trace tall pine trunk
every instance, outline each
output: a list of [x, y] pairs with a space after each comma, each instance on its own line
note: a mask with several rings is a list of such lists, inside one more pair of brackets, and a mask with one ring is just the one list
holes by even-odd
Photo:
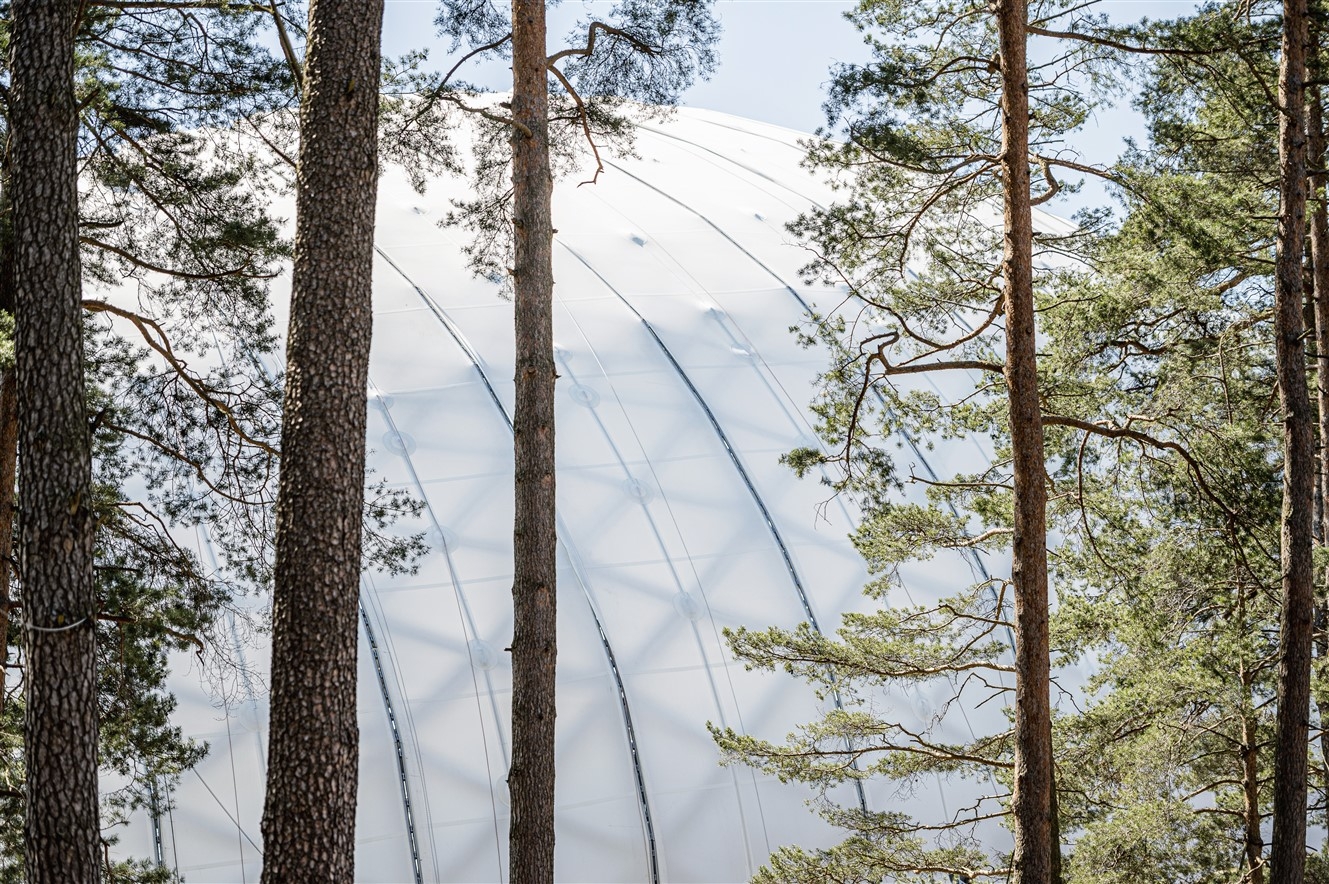
[[1280, 197], [1275, 285], [1275, 338], [1278, 386], [1284, 424], [1283, 506], [1281, 523], [1282, 601], [1278, 684], [1270, 884], [1301, 884], [1304, 877], [1306, 834], [1307, 767], [1314, 590], [1312, 551], [1315, 467], [1313, 425], [1305, 372], [1302, 266], [1306, 199], [1306, 133], [1304, 99], [1308, 23], [1307, 0], [1285, 1], [1279, 85], [1280, 123]]
[[314, 0], [311, 7], [300, 124], [301, 142], [297, 176], [297, 214], [276, 531], [270, 741], [266, 804], [262, 823], [265, 882], [353, 880], [358, 752], [356, 705], [358, 602], [364, 486], [367, 376], [372, 322], [372, 262], [377, 180], [377, 121], [383, 0]]
[[94, 584], [90, 430], [85, 411], [77, 184], [77, 115], [74, 88], [74, 38], [82, 3], [78, 0], [15, 0], [11, 48], [13, 164], [12, 194], [15, 271], [17, 410], [24, 418], [18, 432], [22, 458], [21, 573], [27, 656], [25, 736], [26, 780], [25, 858], [29, 884], [77, 884], [99, 880], [100, 850], [97, 765], [97, 706], [95, 660], [96, 597]]
[[545, 0], [513, 0], [513, 177], [515, 242], [514, 273], [516, 356], [515, 463], [513, 697], [512, 704], [513, 753], [509, 781], [511, 804], [510, 843], [510, 879], [515, 882], [547, 882], [553, 879], [554, 845], [554, 779], [556, 632], [556, 551], [554, 401], [556, 372], [553, 357], [552, 318], [552, 178], [549, 160]]
[[[1329, 545], [1329, 458], [1329, 208], [1326, 204], [1324, 165], [1326, 149], [1321, 93], [1318, 85], [1307, 89], [1308, 164], [1317, 171], [1309, 176], [1312, 203], [1310, 228], [1314, 315], [1315, 319], [1315, 355], [1319, 433], [1319, 492], [1322, 545]], [[1318, 602], [1316, 652], [1321, 659], [1329, 655], [1329, 642], [1326, 638], [1325, 617], [1329, 595], [1329, 573], [1320, 575], [1322, 582]], [[1329, 799], [1329, 729], [1321, 728], [1319, 743], [1324, 795]], [[1320, 707], [1321, 720], [1329, 720], [1329, 708]]]
[[1053, 811], [1053, 762], [1051, 741], [1045, 462], [1044, 441], [1038, 383], [1032, 265], [1032, 240], [1028, 132], [1029, 107], [1026, 50], [1027, 9], [1025, 0], [998, 0], [996, 14], [1003, 83], [1001, 103], [1002, 125], [1001, 169], [1004, 193], [1004, 310], [1007, 324], [1005, 374], [1008, 388], [1013, 464], [1014, 516], [1012, 580], [1014, 585], [1016, 690], [1014, 723], [1015, 761], [1012, 809], [1014, 820], [1013, 881], [1017, 884], [1049, 884], [1057, 879], [1060, 865]]

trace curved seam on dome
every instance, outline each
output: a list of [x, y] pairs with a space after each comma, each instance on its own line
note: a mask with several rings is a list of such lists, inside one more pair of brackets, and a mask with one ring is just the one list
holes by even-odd
[[372, 627], [367, 609], [361, 600], [359, 609], [394, 745], [396, 762], [399, 776], [399, 783], [415, 884], [423, 884], [423, 872], [412, 806], [402, 737], [400, 733], [380, 655], [376, 636]]
[[[485, 756], [492, 817], [494, 822], [496, 863], [501, 881], [503, 874], [501, 836], [498, 826], [497, 800], [494, 795], [495, 779], [489, 764], [489, 748], [480, 696], [479, 679], [483, 678], [496, 729], [499, 733], [499, 748], [504, 766], [509, 764], [507, 747], [501, 736], [501, 717], [491, 677], [487, 671], [479, 676], [469, 642], [481, 640], [471, 609], [455, 567], [446, 537], [425, 491], [404, 438], [376, 385], [370, 380], [370, 386], [390, 431], [402, 443], [399, 455], [403, 460], [412, 482], [423, 503], [431, 526], [439, 538], [453, 591], [453, 595], [462, 623], [463, 635], [467, 637], [467, 663], [475, 693], [481, 740]], [[422, 795], [435, 877], [439, 875], [437, 846], [434, 842], [432, 819], [427, 784], [423, 776], [422, 762]], [[406, 706], [407, 723], [419, 761], [419, 742], [408, 702]]]
[[[727, 726], [724, 707], [714, 675], [714, 670], [695, 622], [690, 622], [690, 627], [697, 645], [707, 679], [722, 727]], [[687, 594], [685, 588], [662, 537], [658, 525], [645, 500], [640, 500], [639, 505], [647, 520], [662, 558], [667, 565], [677, 591], [681, 594]], [[592, 417], [602, 436], [608, 444], [625, 476], [630, 480], [635, 479], [616, 443], [598, 413], [592, 408]], [[731, 779], [735, 788], [735, 793], [740, 819], [745, 820], [742, 795], [738, 782], [737, 773], [730, 769]], [[576, 375], [565, 356], [559, 353], [558, 358], [567, 377], [576, 384]], [[758, 800], [758, 808], [762, 823], [762, 833], [768, 852], [770, 848], [769, 835], [766, 828], [764, 815]], [[753, 870], [751, 851], [745, 843], [745, 852], [748, 863], [747, 868], [750, 877]], [[598, 357], [583, 331], [582, 337], [598, 362]], [[643, 457], [654, 476], [654, 469], [643, 450]], [[733, 697], [735, 708], [740, 711], [739, 719], [741, 728], [741, 710], [736, 697]], [[667, 495], [663, 488], [659, 488], [661, 496], [667, 502]], [[734, 692], [732, 680], [728, 680], [731, 698]], [[580, 330], [580, 326], [569, 312], [570, 319]], [[624, 409], [624, 418], [631, 424]], [[698, 579], [698, 588], [705, 596]], [[606, 382], [612, 384], [605, 374]], [[561, 305], [566, 312], [566, 305]], [[743, 827], [746, 832], [745, 821]]]
[[[802, 200], [817, 205], [816, 201], [809, 200], [791, 187], [781, 182], [777, 179], [754, 167], [738, 161], [702, 144], [662, 130], [638, 123], [635, 127], [642, 130], [673, 141], [693, 147], [717, 157], [787, 191]], [[787, 205], [784, 200], [762, 188], [763, 192]], [[713, 167], [721, 168], [718, 164], [708, 160]]]
[[691, 379], [653, 327], [635, 307], [583, 256], [569, 245], [560, 241], [560, 245], [596, 276], [639, 320], [704, 414], [748, 491], [779, 550], [804, 612], [812, 626], [818, 633], [822, 632], [801, 579], [794, 565], [791, 554], [768, 508], [715, 414]]
[[158, 777], [154, 774], [150, 782], [150, 799], [151, 803], [150, 814], [151, 831], [154, 865], [159, 869], [165, 869], [164, 849], [162, 838], [160, 801], [158, 787]]
[[[627, 740], [648, 851], [652, 884], [660, 884], [658, 845], [646, 790], [643, 770], [625, 685], [610, 642], [585, 580], [569, 550], [568, 542], [560, 535], [560, 544], [568, 555], [569, 562], [581, 588], [597, 630], [617, 692]], [[417, 293], [431, 313], [468, 358], [510, 432], [514, 431], [513, 422], [483, 366], [483, 361], [439, 305], [377, 244], [375, 250]], [[560, 519], [558, 534], [567, 535]]]
[[[715, 414], [678, 360], [645, 316], [583, 256], [569, 245], [560, 241], [563, 248], [586, 267], [639, 320], [679, 378], [687, 388], [706, 417], [718, 439], [728, 454], [731, 462], [749, 492], [782, 556], [789, 576], [812, 628], [819, 634], [823, 634], [795, 566], [790, 552], [769, 510]], [[854, 784], [861, 809], [866, 815], [868, 811], [865, 792], [860, 780], [855, 779]], [[838, 690], [832, 689], [832, 698], [837, 708], [844, 708]]]
[[[811, 305], [787, 282], [778, 274], [703, 213], [623, 167], [607, 160], [606, 164], [673, 203], [680, 208], [701, 220], [764, 271], [793, 297], [805, 312], [812, 313]], [[990, 584], [991, 576], [976, 550], [969, 549], [962, 552], [962, 557], [968, 559], [972, 568]], [[910, 433], [902, 428], [902, 433], [907, 443], [929, 474], [935, 478], [936, 474]], [[861, 780], [855, 780], [861, 808], [867, 812], [866, 797]], [[996, 591], [989, 584], [988, 591], [989, 596], [995, 603], [1001, 599]], [[1014, 651], [1014, 639], [1011, 630], [1007, 627], [1007, 644]], [[874, 387], [874, 394], [885, 409], [885, 397]], [[842, 708], [838, 692], [833, 692], [833, 698], [837, 708]], [[962, 714], [971, 733], [973, 729], [961, 705]], [[818, 201], [809, 199], [812, 205], [820, 207]], [[953, 504], [948, 504], [951, 511], [958, 514]], [[616, 295], [627, 304], [623, 296], [614, 290]], [[629, 308], [640, 317], [635, 308], [628, 304]], [[995, 783], [995, 775], [989, 771], [989, 775]]]
[[[606, 164], [635, 181], [667, 199], [704, 222], [764, 271], [793, 297], [805, 311], [811, 312], [812, 306], [789, 283], [704, 214], [663, 190], [615, 163], [606, 160]], [[935, 473], [911, 435], [905, 429], [902, 433], [911, 449], [923, 464], [925, 469], [935, 478]], [[975, 550], [965, 550], [972, 564], [985, 581], [991, 581], [991, 576]], [[884, 405], [885, 401], [880, 391], [873, 389], [879, 402]], [[813, 206], [821, 206], [817, 201], [808, 199]], [[1013, 648], [1013, 638], [1008, 635], [1008, 642]], [[746, 168], [739, 163], [740, 168]]]
[[[691, 118], [699, 123], [740, 133], [751, 137], [763, 139], [798, 152], [802, 154], [806, 153], [796, 141], [792, 143], [772, 135], [764, 134], [755, 130], [724, 123], [698, 115]], [[772, 126], [790, 133], [795, 138], [808, 137], [803, 133], [777, 126]]]

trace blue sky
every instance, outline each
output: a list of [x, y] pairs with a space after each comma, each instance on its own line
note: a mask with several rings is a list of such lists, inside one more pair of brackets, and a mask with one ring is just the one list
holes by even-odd
[[[809, 132], [825, 122], [820, 107], [831, 67], [838, 62], [854, 62], [867, 58], [858, 33], [842, 16], [857, 4], [848, 0], [717, 0], [715, 8], [725, 30], [719, 47], [721, 66], [711, 80], [693, 87], [684, 97], [683, 104], [707, 108]], [[442, 63], [448, 48], [434, 37], [435, 0], [386, 0], [385, 52], [393, 55], [424, 46], [432, 46], [434, 63]], [[1076, 143], [1087, 162], [1110, 163], [1121, 150], [1126, 137], [1142, 138], [1144, 133], [1137, 115], [1127, 105], [1102, 112]], [[1195, 7], [1193, 0], [1103, 0], [1095, 7], [1122, 21], [1177, 16]], [[611, 5], [612, 0], [565, 0], [551, 14], [551, 45], [589, 8]], [[497, 91], [511, 87], [506, 65], [492, 64], [459, 75], [474, 83]], [[1063, 213], [1106, 199], [1100, 187], [1090, 186], [1079, 196], [1053, 210]]]
[[[684, 104], [709, 108], [810, 132], [821, 123], [822, 88], [832, 63], [865, 58], [859, 35], [841, 15], [856, 4], [847, 0], [718, 0], [715, 10], [725, 29], [720, 48], [721, 67], [711, 81], [694, 87], [685, 97]], [[432, 43], [436, 61], [440, 61], [447, 47], [433, 39], [435, 0], [386, 0], [384, 51], [392, 55]], [[610, 0], [568, 0], [551, 12], [550, 39], [553, 44], [587, 8], [612, 5]], [[505, 89], [506, 68], [493, 65], [483, 68], [471, 67], [468, 79], [494, 89]]]

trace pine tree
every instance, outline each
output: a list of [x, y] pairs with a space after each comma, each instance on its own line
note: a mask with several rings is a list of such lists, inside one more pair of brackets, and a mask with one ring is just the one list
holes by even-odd
[[[603, 170], [599, 152], [604, 139], [621, 136], [629, 122], [618, 106], [625, 97], [672, 103], [683, 86], [715, 66], [711, 47], [717, 35], [707, 2], [619, 3], [602, 19], [578, 24], [586, 43], [549, 53], [544, 0], [513, 0], [510, 18], [487, 2], [446, 3], [438, 21], [444, 32], [482, 44], [466, 56], [501, 51], [510, 44], [513, 74], [510, 116], [471, 108], [508, 135], [512, 155], [500, 158], [485, 146], [500, 139], [480, 137], [477, 161], [479, 198], [460, 206], [453, 220], [477, 232], [469, 251], [475, 269], [498, 279], [510, 256], [516, 343], [514, 436], [515, 514], [514, 518], [513, 754], [508, 779], [512, 810], [509, 841], [510, 876], [516, 881], [554, 880], [557, 552], [558, 545], [555, 488], [555, 367], [553, 357], [553, 292], [552, 153], [571, 154], [570, 138], [587, 145], [595, 158], [594, 180]], [[448, 99], [467, 107], [462, 85], [438, 81], [424, 100], [425, 108]], [[551, 78], [557, 82], [562, 106], [551, 107]], [[511, 191], [503, 173], [511, 162]]]
[[514, 608], [513, 664], [512, 761], [508, 779], [512, 810], [509, 847], [510, 877], [524, 881], [553, 881], [554, 872], [554, 832], [557, 555], [554, 401], [556, 371], [553, 358], [552, 177], [549, 152], [548, 81], [545, 0], [514, 0], [512, 12], [513, 82], [512, 101], [513, 277], [516, 354], [514, 431], [515, 497], [513, 602]]
[[77, 114], [74, 90], [74, 37], [83, 4], [69, 0], [49, 2], [16, 2], [12, 38], [13, 198], [16, 329], [15, 346], [19, 413], [42, 417], [21, 422], [18, 441], [24, 464], [20, 573], [23, 579], [27, 694], [25, 732], [26, 782], [25, 850], [28, 882], [75, 884], [100, 880], [97, 767], [97, 716], [90, 433], [84, 403], [80, 267], [78, 243]]
[[1284, 424], [1284, 467], [1281, 545], [1282, 573], [1274, 808], [1270, 873], [1270, 884], [1302, 884], [1306, 851], [1307, 750], [1309, 726], [1314, 589], [1312, 562], [1313, 510], [1315, 475], [1314, 429], [1307, 388], [1303, 310], [1305, 299], [1302, 276], [1306, 220], [1306, 156], [1305, 87], [1309, 20], [1306, 0], [1285, 0], [1278, 86], [1280, 176], [1274, 302], [1274, 324], [1278, 385]]
[[313, 0], [304, 69], [295, 248], [274, 573], [273, 649], [268, 784], [262, 827], [265, 847], [263, 881], [284, 881], [317, 876], [345, 882], [354, 877], [354, 834], [359, 740], [356, 703], [358, 608], [364, 491], [367, 374], [372, 320], [372, 262], [377, 180], [378, 91], [383, 0]]

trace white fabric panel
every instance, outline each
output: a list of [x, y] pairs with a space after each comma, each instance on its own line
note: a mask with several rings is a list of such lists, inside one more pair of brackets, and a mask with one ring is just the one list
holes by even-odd
[[[831, 196], [827, 186], [801, 167], [797, 132], [690, 109], [640, 129], [639, 159], [615, 161], [595, 186], [560, 185], [555, 197], [555, 310], [560, 528], [557, 875], [569, 881], [733, 881], [746, 879], [781, 844], [829, 845], [838, 837], [808, 806], [809, 791], [741, 768], [720, 768], [707, 722], [776, 740], [823, 709], [810, 690], [781, 673], [750, 673], [730, 657], [720, 631], [729, 627], [796, 626], [809, 605], [824, 630], [833, 631], [844, 612], [873, 606], [859, 592], [868, 575], [848, 540], [855, 514], [812, 477], [800, 483], [778, 459], [792, 447], [816, 445], [806, 407], [825, 354], [800, 348], [787, 330], [804, 316], [799, 299], [835, 303], [842, 294], [803, 285], [798, 272], [809, 256], [792, 245], [784, 224]], [[390, 169], [381, 183], [368, 438], [374, 474], [426, 503], [419, 518], [395, 530], [424, 532], [432, 548], [414, 575], [367, 575], [361, 596], [378, 649], [377, 667], [362, 628], [360, 692], [361, 764], [357, 877], [367, 881], [414, 881], [413, 844], [423, 881], [503, 881], [507, 852], [511, 611], [511, 518], [512, 304], [465, 270], [460, 233], [436, 226], [463, 185], [445, 180], [421, 197]], [[173, 673], [183, 729], [210, 742], [210, 757], [174, 789], [165, 862], [192, 881], [257, 880], [266, 707], [263, 658], [253, 661], [259, 685], [218, 711], [210, 688], [182, 655]], [[932, 601], [976, 580], [969, 560], [941, 556], [903, 568], [901, 600]], [[872, 783], [869, 805], [937, 815], [971, 800], [972, 785], [944, 797], [930, 785], [904, 796]], [[882, 699], [922, 724], [941, 709], [948, 695], [942, 690]], [[933, 452], [939, 471], [985, 462], [983, 447], [953, 442]], [[1000, 708], [973, 710], [969, 723], [978, 730], [1006, 727]], [[151, 823], [143, 817], [122, 850], [151, 850]], [[967, 738], [965, 717], [951, 715], [941, 735]], [[847, 786], [834, 793], [845, 804], [858, 799]], [[390, 727], [379, 673], [397, 726]], [[402, 778], [412, 806], [408, 828]]]

